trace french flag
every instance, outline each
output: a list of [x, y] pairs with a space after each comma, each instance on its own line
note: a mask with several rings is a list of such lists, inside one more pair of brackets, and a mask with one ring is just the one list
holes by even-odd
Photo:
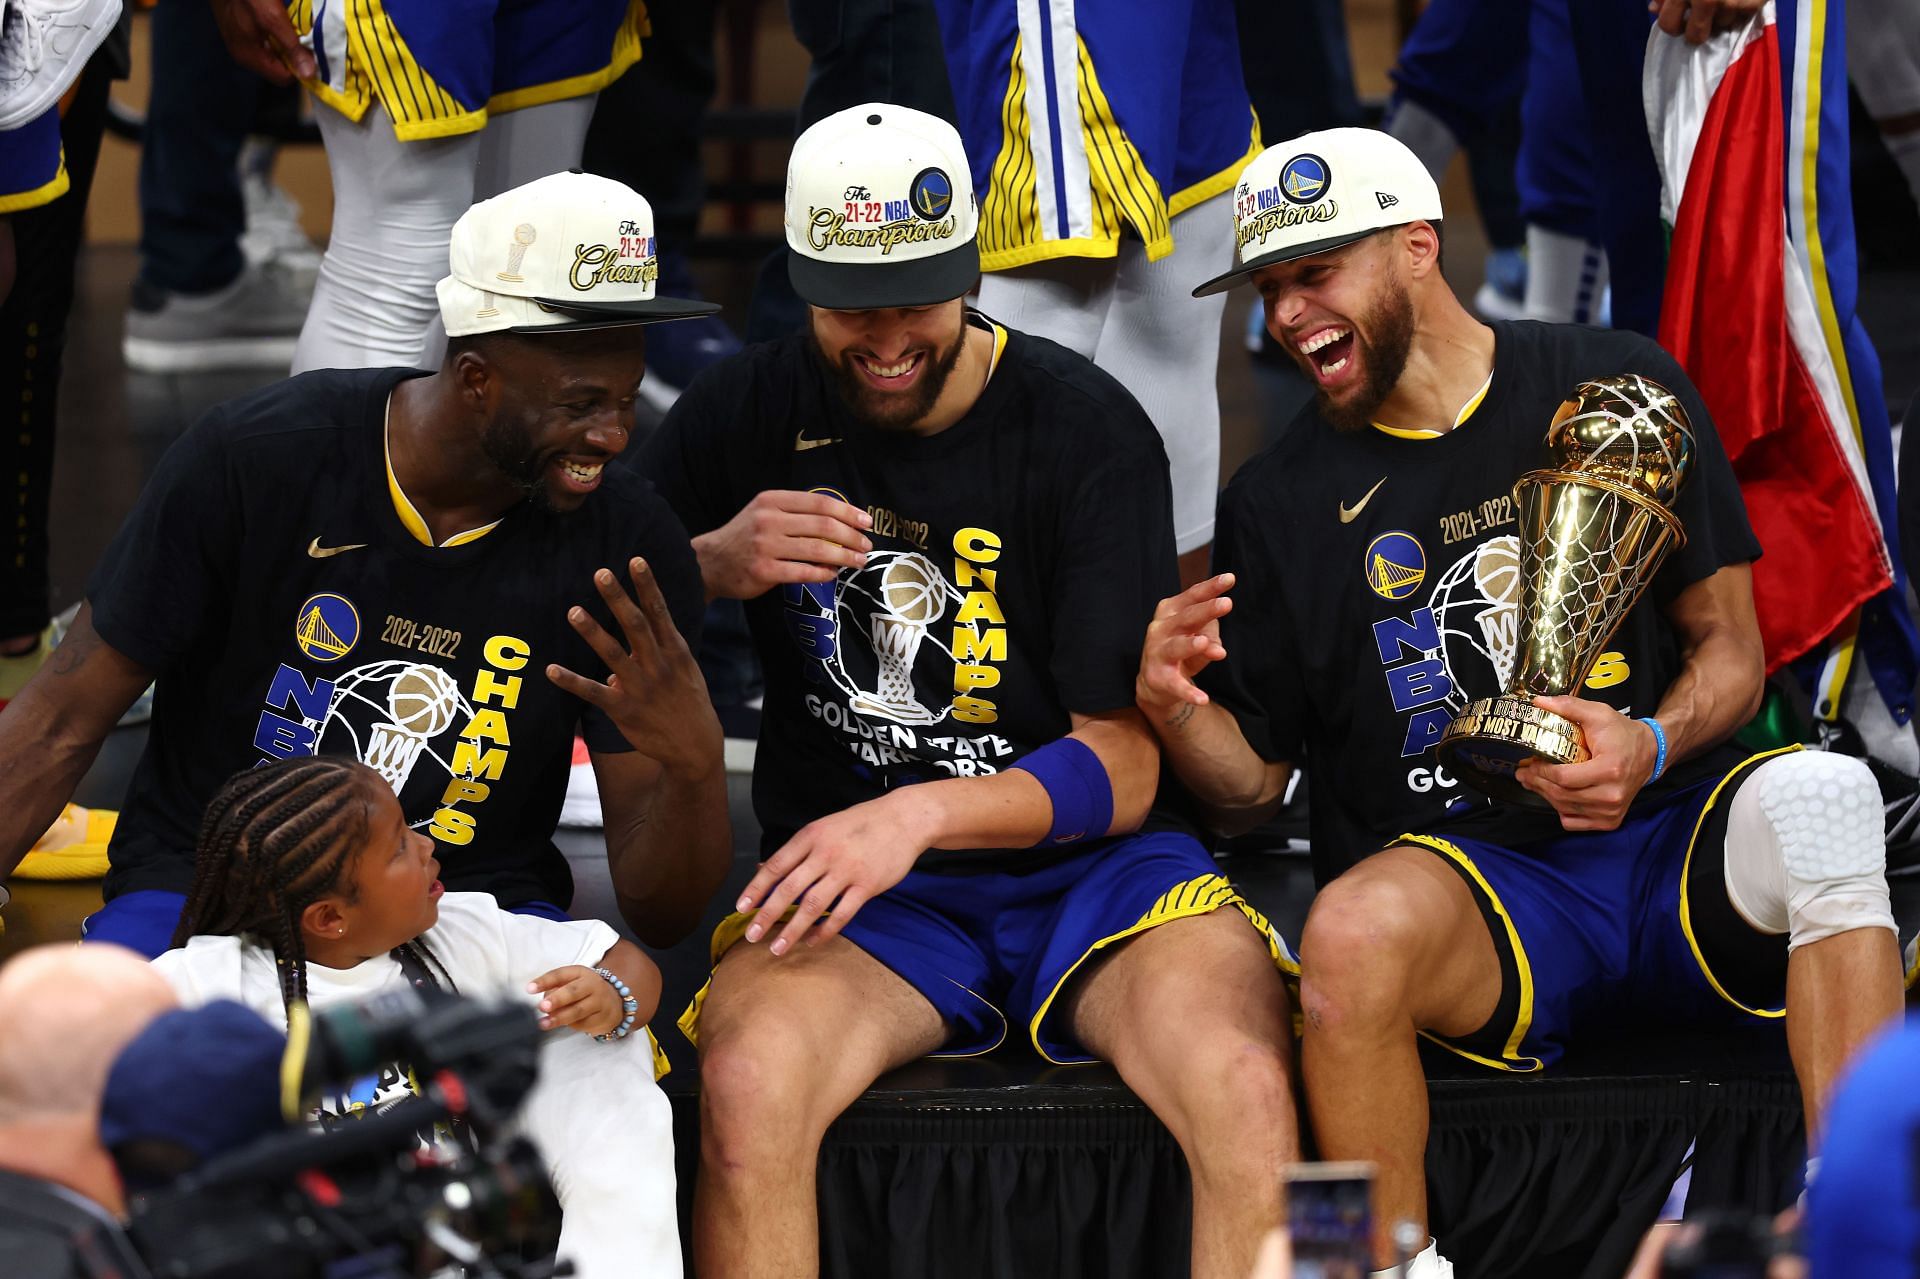
[[1904, 574], [1898, 559], [1890, 432], [1877, 357], [1854, 316], [1856, 284], [1847, 154], [1843, 17], [1837, 0], [1768, 3], [1746, 23], [1695, 47], [1653, 29], [1642, 82], [1648, 123], [1663, 180], [1662, 215], [1672, 229], [1659, 338], [1694, 380], [1733, 462], [1764, 557], [1754, 565], [1754, 589], [1769, 671], [1834, 641], [1814, 704], [1820, 719], [1837, 715], [1839, 690], [1858, 644], [1895, 718], [1904, 723], [1920, 659], [1920, 644], [1903, 603]]

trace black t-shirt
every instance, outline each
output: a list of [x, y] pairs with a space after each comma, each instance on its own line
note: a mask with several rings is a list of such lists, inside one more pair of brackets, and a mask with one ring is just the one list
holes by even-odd
[[[1650, 716], [1682, 666], [1676, 636], [1662, 609], [1684, 588], [1727, 566], [1759, 557], [1737, 484], [1703, 403], [1678, 365], [1657, 345], [1637, 334], [1520, 321], [1496, 324], [1494, 368], [1485, 397], [1464, 423], [1440, 437], [1409, 440], [1375, 429], [1340, 432], [1308, 405], [1276, 444], [1246, 464], [1221, 496], [1214, 555], [1217, 568], [1239, 575], [1221, 638], [1229, 656], [1202, 680], [1234, 713], [1250, 744], [1267, 761], [1307, 761], [1315, 873], [1326, 879], [1403, 833], [1446, 829], [1514, 846], [1559, 832], [1554, 814], [1491, 802], [1438, 767], [1431, 749], [1450, 720], [1469, 701], [1502, 692], [1517, 638], [1518, 544], [1512, 485], [1525, 472], [1551, 464], [1543, 438], [1556, 410], [1579, 382], [1622, 372], [1643, 374], [1676, 394], [1695, 430], [1694, 466], [1674, 508], [1688, 534], [1613, 636], [1578, 695]], [[1725, 747], [1673, 765], [1647, 796], [1696, 779], [1729, 761]]]
[[[1151, 422], [1125, 389], [1089, 361], [1046, 340], [1009, 330], [998, 364], [977, 403], [961, 420], [931, 438], [866, 427], [849, 416], [805, 336], [759, 345], [709, 369], [688, 388], [641, 454], [641, 465], [695, 535], [725, 524], [763, 489], [828, 492], [868, 511], [874, 519], [868, 564], [825, 585], [781, 587], [746, 604], [767, 681], [753, 792], [768, 853], [808, 822], [916, 781], [994, 774], [1071, 730], [1070, 712], [1094, 714], [1132, 706], [1139, 649], [1156, 602], [1178, 588], [1165, 451]], [[1079, 843], [1052, 855], [1040, 849], [928, 853], [922, 870], [1028, 869], [1086, 847]]]
[[188, 889], [202, 810], [228, 776], [265, 761], [318, 752], [356, 755], [393, 784], [410, 823], [434, 836], [449, 889], [490, 892], [504, 902], [571, 900], [571, 874], [551, 839], [563, 801], [576, 725], [596, 752], [632, 749], [609, 720], [545, 678], [549, 661], [600, 680], [607, 670], [565, 619], [576, 603], [613, 628], [591, 578], [600, 566], [622, 574], [631, 555], [645, 556], [684, 635], [696, 636], [704, 596], [688, 539], [671, 510], [635, 475], [607, 470], [601, 489], [570, 515], [517, 506], [490, 533], [459, 545], [427, 547], [404, 528], [389, 488], [383, 439], [390, 390], [413, 369], [306, 373], [216, 408], [170, 448], [88, 585], [95, 627], [108, 644], [157, 673], [152, 729], [112, 842], [107, 896], [139, 889]]

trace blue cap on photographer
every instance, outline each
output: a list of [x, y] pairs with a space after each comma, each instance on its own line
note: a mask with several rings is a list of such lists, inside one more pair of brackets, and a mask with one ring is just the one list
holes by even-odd
[[155, 1187], [211, 1159], [285, 1128], [281, 1107], [281, 1069], [287, 1038], [247, 1006], [223, 999], [194, 1009], [170, 1011], [155, 1019], [121, 1051], [107, 1078], [100, 1116], [100, 1144], [113, 1154], [124, 1181], [134, 1191]]

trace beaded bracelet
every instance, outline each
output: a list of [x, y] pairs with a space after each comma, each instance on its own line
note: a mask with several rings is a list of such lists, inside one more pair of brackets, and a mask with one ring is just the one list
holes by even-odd
[[1666, 769], [1668, 750], [1668, 741], [1663, 727], [1656, 718], [1642, 717], [1637, 721], [1648, 726], [1656, 739], [1656, 761], [1649, 782], [1658, 781]]
[[603, 967], [596, 967], [592, 970], [610, 984], [621, 999], [625, 1017], [613, 1031], [593, 1035], [595, 1041], [608, 1042], [627, 1037], [637, 1018], [638, 1004], [626, 983], [611, 971]]

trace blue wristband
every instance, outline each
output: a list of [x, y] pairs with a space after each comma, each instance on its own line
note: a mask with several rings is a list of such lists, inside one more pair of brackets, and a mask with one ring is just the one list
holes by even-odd
[[1026, 754], [1011, 767], [1027, 771], [1039, 781], [1052, 800], [1053, 816], [1051, 829], [1035, 847], [1063, 844], [1087, 838], [1102, 838], [1112, 824], [1113, 800], [1110, 778], [1096, 752], [1074, 737], [1064, 737]]
[[1668, 750], [1668, 741], [1662, 725], [1654, 717], [1643, 717], [1636, 721], [1648, 726], [1654, 734], [1656, 741], [1656, 760], [1649, 782], [1658, 781], [1666, 769]]

